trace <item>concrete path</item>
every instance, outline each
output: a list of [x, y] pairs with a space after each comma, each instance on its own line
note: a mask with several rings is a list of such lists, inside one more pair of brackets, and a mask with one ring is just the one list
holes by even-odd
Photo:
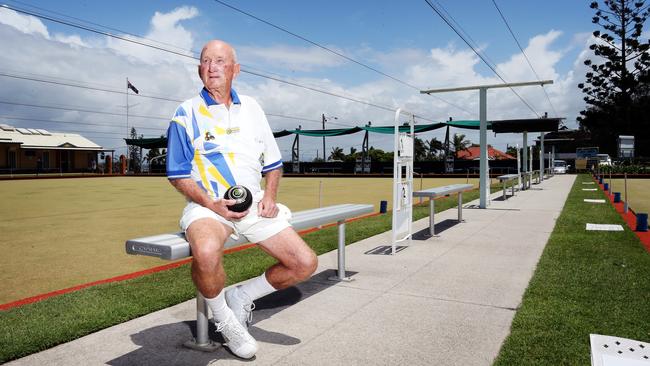
[[500, 200], [501, 192], [495, 193], [488, 209], [476, 209], [477, 202], [464, 203], [463, 223], [456, 223], [456, 208], [436, 215], [436, 237], [424, 239], [429, 218], [414, 223], [415, 238], [409, 247], [393, 256], [363, 254], [381, 245], [390, 245], [390, 231], [350, 245], [346, 251], [347, 268], [355, 281], [335, 284], [327, 280], [337, 266], [335, 251], [320, 256], [319, 273], [306, 283], [256, 301], [257, 308], [250, 331], [260, 344], [260, 349], [254, 361], [239, 360], [222, 347], [212, 354], [188, 350], [181, 345], [193, 335], [196, 303], [192, 300], [104, 330], [13, 362], [8, 365], [224, 365], [250, 363], [268, 365], [490, 365], [499, 352], [532, 274], [576, 176], [559, 175], [504, 201]]

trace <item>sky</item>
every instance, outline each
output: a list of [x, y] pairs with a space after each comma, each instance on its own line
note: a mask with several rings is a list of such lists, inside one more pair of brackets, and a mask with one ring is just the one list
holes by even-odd
[[[523, 87], [488, 90], [487, 119], [492, 120], [515, 118], [562, 117], [567, 128], [577, 128], [576, 118], [585, 106], [577, 84], [585, 80], [583, 60], [592, 56], [589, 50], [595, 25], [591, 23], [593, 12], [588, 1], [470, 0], [429, 0], [461, 32], [502, 77], [502, 81], [424, 0], [396, 1], [375, 0], [289, 1], [230, 0], [176, 1], [12, 1], [0, 1], [0, 43], [0, 122], [14, 126], [80, 134], [105, 148], [124, 154], [127, 129], [134, 126], [140, 136], [157, 137], [165, 134], [169, 120], [179, 103], [196, 95], [202, 86], [197, 74], [197, 56], [206, 41], [217, 38], [233, 44], [243, 71], [233, 83], [238, 93], [255, 97], [267, 114], [272, 130], [322, 128], [322, 115], [327, 116], [326, 128], [341, 128], [366, 125], [393, 125], [395, 110], [400, 107], [417, 115], [416, 124], [453, 120], [478, 120], [479, 91], [468, 91], [431, 95], [420, 94], [419, 90], [542, 80], [553, 80], [552, 85]], [[327, 138], [327, 157], [333, 147], [361, 150], [363, 132], [347, 136]], [[300, 140], [301, 160], [308, 161], [322, 154], [322, 139], [302, 136]], [[504, 151], [507, 145], [523, 144], [521, 134], [488, 134], [488, 143]], [[391, 135], [371, 134], [369, 140], [371, 146], [393, 152], [393, 139]], [[285, 161], [290, 159], [294, 135], [277, 139]], [[460, 133], [476, 144], [479, 140], [477, 131], [452, 129], [451, 133]], [[419, 135], [421, 139], [444, 138], [444, 128]], [[141, 92], [137, 95], [126, 91], [126, 78]], [[522, 48], [523, 54], [499, 13], [497, 5]], [[75, 27], [45, 18], [81, 25]], [[39, 18], [17, 10], [39, 13]], [[530, 144], [539, 134], [529, 134]], [[155, 46], [147, 47], [124, 39]], [[111, 37], [88, 29], [116, 35]]]

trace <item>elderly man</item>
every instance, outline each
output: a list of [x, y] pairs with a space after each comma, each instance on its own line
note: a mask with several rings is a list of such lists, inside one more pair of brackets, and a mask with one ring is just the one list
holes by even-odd
[[[278, 289], [286, 288], [306, 279], [314, 272], [317, 266], [317, 256], [289, 225], [286, 215], [280, 214], [276, 199], [282, 165], [281, 156], [264, 112], [253, 98], [239, 94], [230, 86], [240, 71], [234, 49], [224, 41], [214, 40], [207, 43], [202, 49], [198, 72], [204, 86], [199, 95], [181, 104], [176, 111], [168, 130], [167, 176], [171, 184], [186, 197], [188, 202], [182, 214], [180, 224], [190, 244], [193, 256], [191, 269], [193, 282], [208, 303], [219, 331], [234, 354], [242, 358], [253, 358], [259, 346], [247, 330], [254, 306], [253, 301]], [[226, 276], [223, 266], [224, 244], [230, 235], [234, 237], [244, 236], [278, 261], [262, 275], [223, 292]], [[254, 198], [250, 210], [235, 213], [228, 208], [236, 202], [223, 198], [224, 192], [233, 185], [243, 185], [251, 191]], [[265, 191], [259, 186], [264, 173]]]

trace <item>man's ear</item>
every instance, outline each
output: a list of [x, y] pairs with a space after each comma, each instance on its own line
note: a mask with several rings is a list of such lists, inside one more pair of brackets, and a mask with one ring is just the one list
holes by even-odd
[[236, 63], [235, 65], [234, 63], [233, 74], [233, 79], [237, 77], [239, 75], [241, 67], [240, 68], [240, 64]]
[[200, 79], [202, 80], [201, 77], [201, 65], [199, 65], [201, 64], [197, 65], [197, 72]]

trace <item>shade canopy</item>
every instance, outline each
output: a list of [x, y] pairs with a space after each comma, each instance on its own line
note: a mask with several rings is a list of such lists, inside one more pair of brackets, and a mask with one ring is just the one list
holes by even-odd
[[[517, 119], [509, 120], [487, 121], [487, 128], [492, 130], [496, 133], [546, 132], [557, 131], [561, 118], [544, 118], [540, 119]], [[394, 134], [395, 126], [373, 126], [367, 125], [348, 128], [308, 130], [297, 129], [293, 130], [284, 130], [273, 132], [275, 138], [285, 137], [293, 134], [314, 137], [329, 137], [346, 135], [364, 131], [385, 134]], [[478, 130], [480, 127], [480, 122], [476, 120], [460, 120], [458, 121], [453, 121], [416, 125], [414, 127], [414, 133], [420, 133], [430, 131], [449, 126], [456, 128]], [[167, 137], [154, 138], [125, 139], [127, 145], [132, 145], [147, 149], [162, 148], [167, 148]], [[410, 126], [399, 126], [399, 132], [406, 132]]]
[[505, 120], [491, 121], [491, 129], [496, 133], [511, 133], [534, 132], [546, 132], [557, 131], [562, 118], [542, 118], [540, 119], [521, 119]]

